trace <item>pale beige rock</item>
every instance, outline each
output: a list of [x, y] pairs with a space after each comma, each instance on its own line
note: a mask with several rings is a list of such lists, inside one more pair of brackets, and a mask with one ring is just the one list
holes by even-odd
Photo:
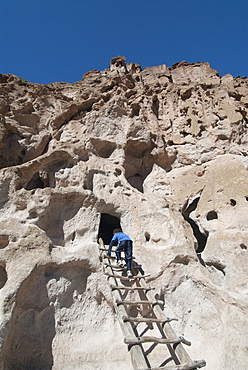
[[131, 370], [132, 364], [115, 315], [109, 289], [99, 261], [97, 238], [101, 235], [108, 244], [113, 229], [118, 222], [134, 241], [134, 252], [136, 259], [150, 275], [150, 283], [156, 287], [155, 295], [165, 301], [165, 316], [178, 316], [179, 322], [172, 324], [178, 335], [183, 334], [193, 345], [187, 350], [193, 359], [205, 358], [208, 370], [242, 369], [247, 357], [247, 281], [246, 272], [248, 247], [247, 118], [248, 78], [221, 76], [206, 63], [189, 64], [185, 61], [169, 67], [164, 65], [142, 69], [137, 63], [126, 64], [123, 56], [112, 58], [110, 68], [103, 71], [91, 71], [85, 74], [82, 80], [74, 83], [33, 84], [12, 75], [1, 75], [0, 120], [0, 290], [0, 368], [6, 370], [30, 368], [40, 369]]

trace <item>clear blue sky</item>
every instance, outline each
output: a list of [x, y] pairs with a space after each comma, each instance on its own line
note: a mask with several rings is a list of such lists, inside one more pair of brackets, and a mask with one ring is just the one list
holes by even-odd
[[222, 75], [230, 73], [234, 76], [248, 76], [248, 0], [86, 0], [0, 0], [1, 10], [0, 33], [1, 50], [0, 59], [0, 73], [9, 73], [17, 75], [32, 82], [47, 83], [58, 81], [74, 82], [80, 80], [83, 74], [90, 70], [96, 69], [101, 70], [109, 67], [110, 59], [115, 56], [122, 55], [126, 56], [128, 62], [135, 62], [141, 64], [142, 68], [162, 64], [170, 66], [174, 63], [184, 60], [191, 63], [199, 61], [207, 62]]

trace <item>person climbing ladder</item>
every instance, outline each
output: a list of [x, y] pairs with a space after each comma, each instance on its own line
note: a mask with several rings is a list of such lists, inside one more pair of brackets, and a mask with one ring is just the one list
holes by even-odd
[[118, 228], [113, 230], [114, 235], [110, 242], [107, 254], [109, 257], [111, 254], [112, 246], [117, 245], [117, 247], [115, 251], [116, 254], [117, 264], [119, 267], [123, 267], [123, 264], [121, 260], [121, 252], [124, 251], [125, 255], [125, 259], [127, 267], [127, 275], [128, 277], [132, 277], [131, 265], [132, 261], [132, 245], [133, 243], [130, 237], [126, 234], [121, 231], [122, 230]]

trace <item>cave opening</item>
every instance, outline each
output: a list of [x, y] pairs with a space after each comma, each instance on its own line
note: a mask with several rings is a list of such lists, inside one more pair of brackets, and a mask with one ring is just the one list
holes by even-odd
[[30, 190], [38, 188], [44, 188], [44, 183], [41, 178], [38, 172], [36, 173], [35, 173], [31, 180], [28, 183], [26, 187], [26, 190]]
[[119, 218], [106, 213], [102, 213], [101, 216], [99, 227], [98, 235], [98, 239], [101, 238], [102, 238], [105, 245], [109, 245], [110, 242], [113, 236], [113, 230], [116, 228], [120, 228], [121, 230], [120, 220]]
[[7, 273], [5, 267], [0, 265], [0, 289], [4, 286], [7, 281], [8, 277], [7, 278]]
[[182, 210], [182, 214], [184, 218], [190, 225], [192, 229], [194, 235], [197, 241], [197, 245], [196, 252], [198, 254], [203, 252], [205, 248], [207, 241], [208, 235], [207, 231], [202, 232], [196, 222], [190, 217], [190, 213], [194, 211], [197, 207], [197, 205], [200, 199], [200, 197], [196, 197], [192, 202], [187, 201]]
[[27, 190], [31, 190], [35, 189], [40, 188], [42, 189], [46, 187], [50, 187], [49, 179], [49, 175], [47, 172], [43, 171], [38, 171], [40, 172], [35, 173], [28, 183], [26, 187], [24, 188]]
[[157, 97], [158, 96], [154, 96], [152, 102], [152, 107], [151, 107], [153, 112], [158, 119], [159, 116], [159, 101]]

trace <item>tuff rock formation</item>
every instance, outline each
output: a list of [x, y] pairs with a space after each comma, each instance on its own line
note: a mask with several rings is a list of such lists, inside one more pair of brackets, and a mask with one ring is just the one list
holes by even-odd
[[1, 320], [0, 325], [0, 369], [6, 370], [37, 369], [132, 370], [131, 362], [113, 307], [110, 291], [100, 265], [97, 239], [101, 236], [108, 245], [114, 227], [119, 225], [134, 239], [134, 255], [147, 274], [151, 273], [150, 282], [156, 289], [156, 296], [163, 300], [166, 315], [180, 318], [173, 326], [176, 332], [193, 343], [187, 350], [193, 359], [206, 359], [208, 370], [235, 370], [243, 368], [247, 358], [247, 321], [248, 185], [247, 168], [248, 81], [246, 77], [221, 76], [206, 63], [178, 63], [169, 68], [164, 65], [142, 69], [137, 63], [126, 64], [124, 56], [111, 59], [110, 68], [102, 71], [91, 71], [85, 74], [82, 80], [71, 84], [62, 82], [45, 85], [31, 83], [13, 75], [0, 75], [1, 86], [0, 111], [0, 182], [1, 186], [0, 255]]

